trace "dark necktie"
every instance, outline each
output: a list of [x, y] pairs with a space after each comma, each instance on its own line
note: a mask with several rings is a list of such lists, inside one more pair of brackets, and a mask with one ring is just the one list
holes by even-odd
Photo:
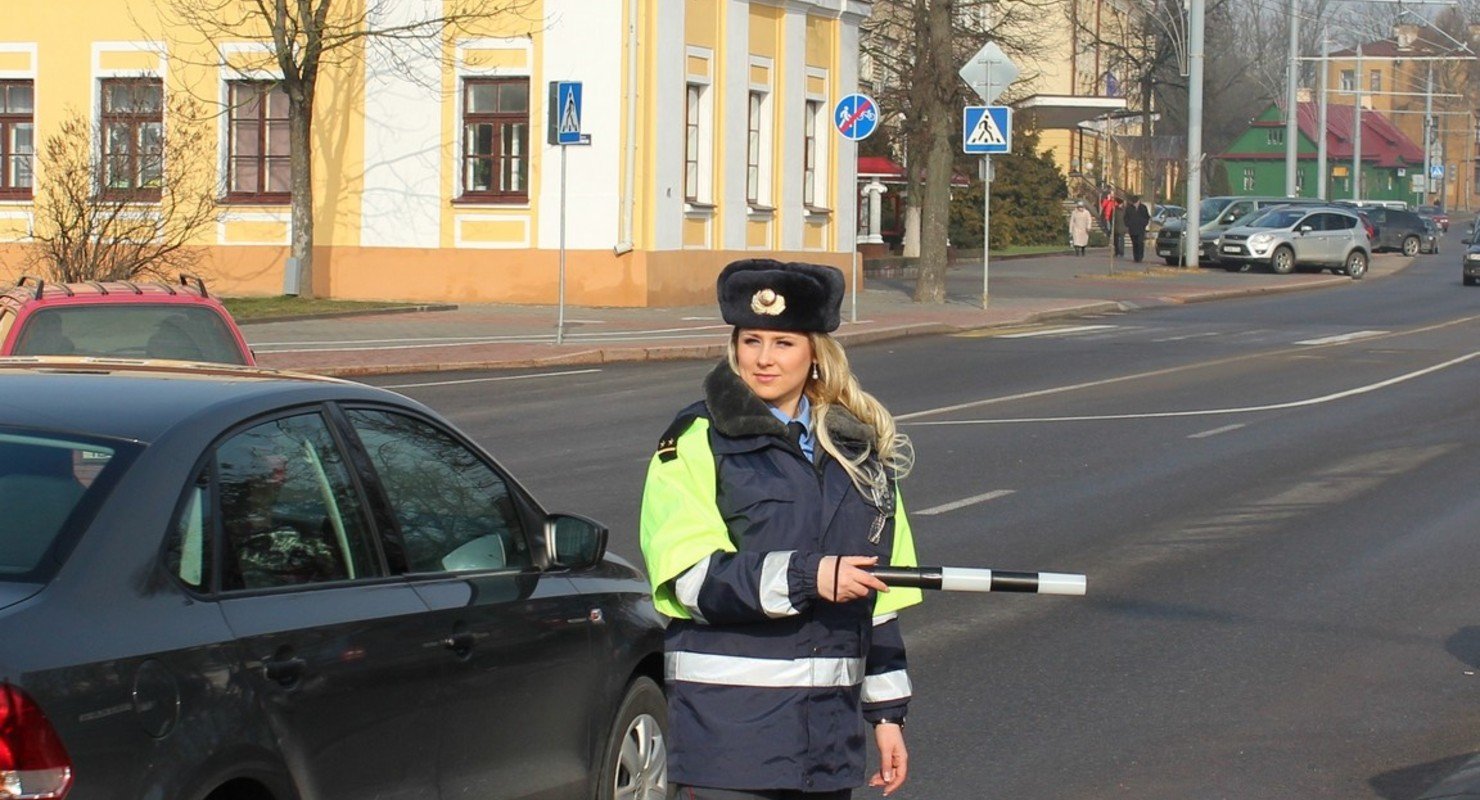
[[786, 424], [788, 439], [800, 450], [802, 449], [801, 444], [801, 440], [806, 430], [804, 425], [799, 422], [793, 421]]

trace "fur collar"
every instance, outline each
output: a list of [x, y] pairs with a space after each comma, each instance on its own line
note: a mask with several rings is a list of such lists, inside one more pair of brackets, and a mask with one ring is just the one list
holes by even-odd
[[[771, 435], [785, 437], [785, 426], [771, 412], [769, 406], [757, 396], [730, 367], [727, 360], [722, 360], [706, 377], [704, 383], [705, 401], [715, 428], [722, 436], [731, 437]], [[863, 446], [871, 444], [873, 440], [872, 430], [841, 406], [834, 405], [829, 407], [824, 423], [836, 443], [848, 442]]]

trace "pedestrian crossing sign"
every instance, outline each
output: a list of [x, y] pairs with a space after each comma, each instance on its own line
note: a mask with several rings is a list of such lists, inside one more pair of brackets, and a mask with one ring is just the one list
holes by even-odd
[[590, 137], [582, 132], [582, 83], [574, 81], [551, 81], [549, 85], [549, 106], [548, 115], [549, 123], [547, 136], [550, 145], [581, 145], [590, 143]]
[[1011, 152], [1011, 109], [1007, 106], [969, 106], [964, 108], [963, 121], [963, 151], [967, 154], [995, 154]]

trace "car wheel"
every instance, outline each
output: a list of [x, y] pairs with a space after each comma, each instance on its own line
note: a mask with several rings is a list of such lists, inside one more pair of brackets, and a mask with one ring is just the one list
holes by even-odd
[[1280, 246], [1274, 252], [1271, 257], [1270, 264], [1271, 268], [1274, 273], [1284, 275], [1292, 272], [1295, 265], [1295, 261], [1293, 250], [1286, 246]]
[[666, 737], [667, 725], [666, 703], [662, 692], [654, 681], [646, 677], [638, 677], [629, 687], [616, 716], [606, 744], [597, 796], [598, 800], [666, 800], [668, 794]]
[[1419, 254], [1420, 247], [1420, 243], [1417, 237], [1410, 236], [1404, 239], [1402, 245], [1402, 252], [1405, 257], [1413, 257]]
[[1367, 256], [1359, 250], [1354, 250], [1347, 256], [1345, 264], [1345, 271], [1354, 280], [1363, 278], [1367, 270], [1368, 262]]
[[1179, 259], [1175, 258], [1165, 257], [1163, 259], [1167, 266], [1179, 266]]
[[1465, 286], [1471, 286], [1475, 285], [1480, 284], [1480, 278], [1473, 277], [1469, 276], [1464, 276], [1463, 281]]

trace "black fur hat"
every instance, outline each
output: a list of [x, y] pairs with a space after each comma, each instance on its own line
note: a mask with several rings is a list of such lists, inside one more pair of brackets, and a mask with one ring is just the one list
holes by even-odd
[[839, 327], [841, 306], [845, 285], [843, 274], [839, 269], [829, 266], [794, 262], [784, 263], [769, 259], [748, 259], [730, 263], [720, 274], [717, 281], [718, 302], [724, 321], [736, 327], [788, 331], [831, 332]]

